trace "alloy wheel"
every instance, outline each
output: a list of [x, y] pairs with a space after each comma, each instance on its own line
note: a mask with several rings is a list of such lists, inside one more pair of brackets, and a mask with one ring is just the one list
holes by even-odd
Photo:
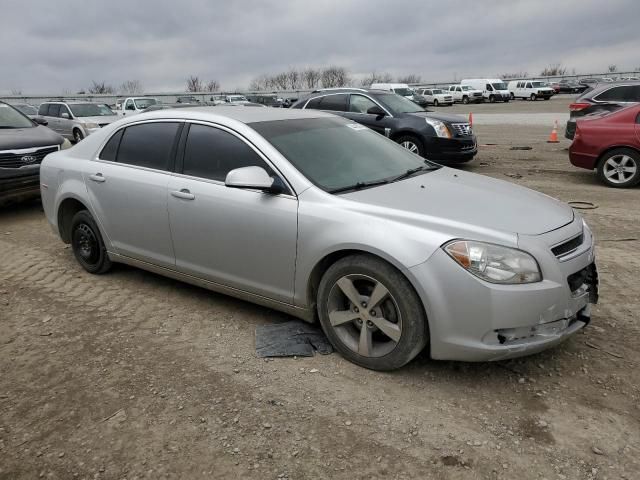
[[635, 160], [629, 156], [624, 154], [619, 154], [610, 157], [605, 163], [603, 167], [603, 171], [604, 175], [608, 181], [614, 184], [622, 184], [627, 182], [634, 177], [637, 171], [638, 167]]
[[330, 323], [336, 334], [345, 346], [362, 357], [380, 357], [388, 354], [395, 349], [402, 335], [402, 319], [398, 305], [388, 289], [379, 281], [369, 276], [358, 274], [351, 274], [342, 277], [334, 284], [330, 291], [327, 302], [327, 309]]
[[400, 145], [412, 152], [419, 155], [419, 149], [416, 143], [415, 143], [411, 141], [403, 141]]

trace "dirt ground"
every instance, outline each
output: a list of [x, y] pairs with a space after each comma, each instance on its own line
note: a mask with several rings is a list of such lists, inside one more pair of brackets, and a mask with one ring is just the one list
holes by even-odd
[[[255, 358], [254, 333], [256, 326], [288, 319], [285, 315], [125, 266], [101, 277], [82, 272], [69, 250], [50, 231], [37, 202], [0, 209], [0, 479], [178, 479], [207, 478], [304, 479], [636, 479], [640, 478], [640, 300], [639, 217], [640, 189], [616, 190], [601, 186], [593, 173], [572, 168], [567, 159], [567, 140], [547, 145], [548, 127], [478, 126], [476, 130], [482, 145], [480, 155], [463, 169], [517, 183], [565, 200], [593, 202], [598, 208], [582, 211], [596, 235], [602, 301], [595, 307], [591, 326], [555, 349], [524, 359], [493, 363], [435, 362], [423, 355], [398, 372], [378, 373], [352, 365], [337, 355], [266, 360]], [[530, 146], [533, 150], [509, 150], [514, 146]]]

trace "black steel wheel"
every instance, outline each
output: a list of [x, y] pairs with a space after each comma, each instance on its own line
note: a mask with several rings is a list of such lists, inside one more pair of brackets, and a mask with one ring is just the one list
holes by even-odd
[[98, 228], [91, 214], [87, 210], [83, 210], [76, 213], [71, 222], [71, 244], [74, 255], [76, 259], [84, 269], [90, 273], [99, 274], [104, 273], [110, 269], [112, 265], [105, 248], [103, 240]]

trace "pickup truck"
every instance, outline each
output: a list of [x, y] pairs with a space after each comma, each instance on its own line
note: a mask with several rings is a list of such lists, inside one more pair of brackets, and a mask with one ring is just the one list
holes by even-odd
[[134, 115], [140, 113], [147, 108], [152, 105], [159, 103], [156, 98], [142, 97], [128, 97], [121, 101], [118, 106], [117, 110], [117, 114], [123, 116], [127, 116]]
[[451, 85], [448, 89], [448, 93], [450, 93], [453, 97], [454, 102], [461, 102], [465, 104], [472, 102], [480, 103], [484, 101], [482, 91], [474, 89], [472, 87], [465, 85]]

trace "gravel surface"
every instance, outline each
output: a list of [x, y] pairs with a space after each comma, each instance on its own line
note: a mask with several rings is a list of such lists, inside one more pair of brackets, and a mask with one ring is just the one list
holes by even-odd
[[[640, 352], [638, 345], [640, 300], [639, 217], [640, 189], [616, 190], [599, 185], [593, 173], [573, 168], [567, 160], [566, 143], [546, 144], [549, 128], [540, 126], [496, 126], [476, 125], [482, 146], [479, 156], [463, 169], [527, 186], [562, 199], [594, 202], [598, 208], [582, 212], [596, 233], [602, 297], [588, 328], [555, 349], [521, 360], [474, 364], [430, 361], [424, 354], [398, 372], [377, 373], [354, 366], [336, 354], [300, 359], [258, 359], [254, 351], [255, 326], [290, 320], [286, 315], [121, 265], [105, 276], [91, 276], [80, 269], [70, 251], [50, 231], [37, 202], [0, 209], [0, 479], [144, 479], [231, 478], [282, 479], [336, 478], [341, 479], [638, 479], [640, 468]], [[515, 109], [561, 104], [556, 98], [548, 102], [515, 102], [494, 107]], [[531, 146], [531, 150], [509, 150], [514, 146]], [[495, 105], [476, 105], [474, 112]]]

